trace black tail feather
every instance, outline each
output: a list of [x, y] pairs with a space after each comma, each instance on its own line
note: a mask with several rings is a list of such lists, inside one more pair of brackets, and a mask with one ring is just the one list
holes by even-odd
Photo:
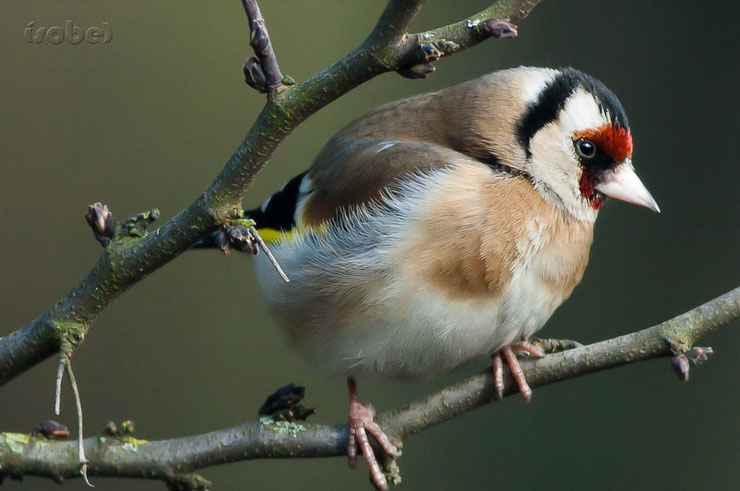
[[[305, 171], [287, 182], [280, 190], [275, 193], [259, 207], [245, 211], [245, 217], [255, 220], [257, 230], [267, 228], [282, 231], [289, 231], [296, 225], [294, 216], [300, 193], [301, 182], [308, 171]], [[193, 249], [208, 249], [219, 248], [218, 236], [221, 232], [217, 231], [201, 240], [192, 246]]]

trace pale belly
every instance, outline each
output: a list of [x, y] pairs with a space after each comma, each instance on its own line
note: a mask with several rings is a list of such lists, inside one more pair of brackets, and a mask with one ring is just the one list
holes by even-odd
[[[592, 224], [580, 224], [545, 204], [528, 183], [497, 180], [484, 168], [468, 167], [465, 174], [453, 169], [426, 176], [404, 198], [388, 197], [383, 206], [357, 210], [347, 221], [328, 228], [319, 235], [297, 236], [274, 247], [275, 255], [292, 280], [284, 284], [264, 257], [256, 257], [256, 270], [267, 305], [292, 346], [307, 359], [312, 367], [347, 373], [370, 371], [394, 378], [418, 378], [445, 372], [477, 357], [489, 354], [540, 329], [579, 281], [589, 254]], [[507, 201], [520, 207], [483, 206], [490, 186], [499, 185], [520, 191]], [[466, 275], [470, 280], [460, 288], [449, 288]], [[471, 179], [470, 172], [480, 172], [480, 179]], [[487, 179], [491, 180], [488, 187], [479, 185]]]
[[[336, 270], [308, 267], [293, 275], [291, 284], [283, 285], [268, 279], [275, 276], [268, 261], [258, 257], [258, 275], [265, 289], [278, 288], [282, 293], [267, 296], [269, 308], [287, 336], [289, 343], [314, 367], [329, 371], [346, 373], [373, 372], [392, 378], [421, 378], [447, 372], [475, 358], [486, 355], [522, 338], [530, 336], [542, 327], [563, 298], [541, 280], [542, 272], [536, 266], [537, 261], [530, 261], [513, 275], [509, 287], [494, 297], [482, 299], [450, 299], [443, 292], [403, 277], [403, 268], [376, 268], [354, 278], [349, 277], [339, 278]], [[286, 270], [300, 271], [298, 265], [291, 266], [291, 256], [278, 249], [277, 253]]]

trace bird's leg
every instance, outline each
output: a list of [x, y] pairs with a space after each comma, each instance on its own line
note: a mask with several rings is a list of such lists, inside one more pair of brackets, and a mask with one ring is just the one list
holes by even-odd
[[539, 346], [532, 344], [529, 340], [525, 339], [503, 348], [492, 355], [492, 364], [494, 380], [494, 386], [496, 394], [499, 399], [503, 398], [504, 383], [503, 378], [503, 364], [502, 355], [506, 360], [509, 367], [522, 395], [528, 404], [531, 399], [532, 392], [527, 382], [520, 364], [516, 355], [523, 355], [529, 357], [544, 357], [545, 353]]
[[357, 385], [355, 380], [348, 376], [349, 404], [348, 463], [351, 468], [355, 468], [358, 446], [361, 451], [370, 471], [371, 478], [376, 488], [382, 490], [388, 490], [388, 485], [385, 476], [378, 463], [367, 435], [369, 433], [374, 436], [384, 452], [394, 458], [402, 455], [396, 446], [392, 444], [387, 436], [380, 427], [373, 419], [375, 412], [371, 404], [367, 403], [361, 403], [357, 398]]

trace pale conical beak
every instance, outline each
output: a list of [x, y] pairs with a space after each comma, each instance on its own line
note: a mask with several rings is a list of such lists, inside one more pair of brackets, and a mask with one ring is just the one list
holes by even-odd
[[629, 160], [621, 164], [613, 171], [606, 174], [601, 182], [595, 186], [596, 190], [611, 198], [620, 200], [648, 208], [656, 212], [660, 213], [660, 208], [655, 200], [634, 171]]

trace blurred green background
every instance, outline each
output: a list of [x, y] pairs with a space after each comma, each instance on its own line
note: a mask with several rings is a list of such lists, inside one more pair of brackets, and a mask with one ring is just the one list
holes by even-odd
[[[167, 218], [196, 198], [222, 166], [259, 112], [264, 99], [244, 84], [240, 65], [251, 53], [245, 16], [238, 1], [0, 1], [0, 288], [1, 336], [21, 326], [63, 295], [95, 261], [101, 252], [82, 217], [88, 203], [103, 200], [119, 218], [157, 206]], [[439, 70], [428, 80], [410, 81], [393, 74], [382, 75], [337, 101], [299, 127], [282, 146], [248, 194], [245, 205], [257, 205], [288, 178], [305, 169], [325, 141], [344, 124], [372, 107], [402, 97], [446, 86], [515, 65], [573, 66], [599, 77], [618, 94], [629, 115], [635, 141], [635, 164], [664, 211], [660, 215], [619, 203], [609, 203], [598, 222], [591, 263], [582, 283], [541, 334], [594, 342], [658, 323], [740, 285], [740, 164], [737, 151], [740, 1], [544, 1], [520, 27], [519, 39], [488, 42], [437, 64]], [[475, 411], [407, 440], [400, 462], [404, 489], [675, 489], [737, 489], [737, 466], [740, 461], [740, 330], [737, 323], [703, 340], [717, 352], [710, 363], [692, 372], [690, 384], [679, 383], [665, 358], [538, 389], [530, 407], [517, 397]], [[183, 255], [125, 294], [101, 315], [74, 360], [83, 400], [88, 435], [99, 432], [108, 420], [134, 419], [139, 438], [162, 439], [203, 432], [251, 420], [267, 394], [290, 381], [308, 386], [307, 404], [318, 407], [317, 423], [345, 420], [346, 398], [343, 377], [316, 374], [285, 346], [258, 297], [249, 258], [200, 251]], [[285, 0], [261, 3], [284, 72], [302, 81], [362, 41], [383, 8], [383, 1]], [[244, 462], [203, 470], [216, 489], [369, 489], [365, 466], [352, 472], [338, 459]], [[52, 416], [55, 361], [48, 360], [0, 389], [0, 430], [29, 431], [36, 422]], [[381, 411], [421, 397], [486, 366], [483, 360], [445, 377], [414, 384], [392, 383], [370, 377], [360, 379], [360, 393]], [[24, 38], [25, 25], [63, 25], [68, 19], [83, 27], [109, 22], [114, 37], [109, 44], [27, 44]], [[413, 27], [422, 30], [457, 20], [484, 7], [487, 1], [429, 2]], [[92, 478], [97, 490], [162, 490], [160, 482]], [[28, 477], [23, 483], [5, 480], [7, 489], [58, 489], [51, 481]], [[71, 392], [65, 387], [61, 420], [73, 429], [76, 420]], [[77, 479], [64, 485], [70, 489], [88, 489]]]

